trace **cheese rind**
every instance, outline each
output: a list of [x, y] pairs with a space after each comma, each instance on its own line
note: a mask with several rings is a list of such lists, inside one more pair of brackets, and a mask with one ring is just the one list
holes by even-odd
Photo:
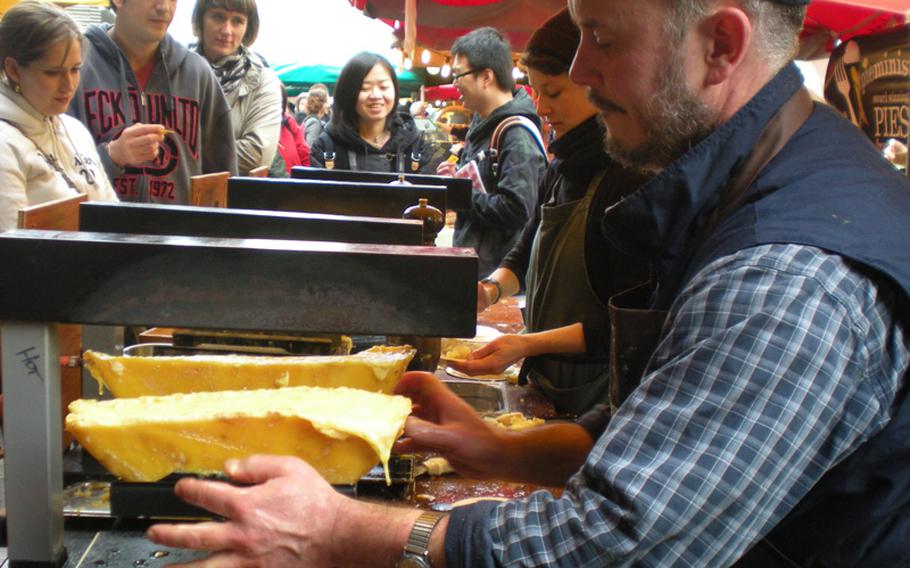
[[308, 462], [331, 484], [353, 484], [380, 460], [386, 468], [392, 446], [402, 431], [411, 407], [410, 399], [347, 388], [328, 389], [305, 387], [289, 388], [185, 394], [100, 401], [79, 399], [70, 404], [66, 427], [86, 450], [115, 475], [128, 481], [155, 481], [173, 472], [209, 473], [222, 471], [225, 460], [262, 453], [296, 456]]
[[268, 356], [204, 355], [169, 357], [135, 357], [113, 356], [91, 351], [84, 352], [85, 365], [96, 380], [118, 398], [198, 392], [267, 389], [291, 386], [348, 387], [388, 394], [392, 392], [414, 355], [416, 350], [408, 346], [374, 348], [354, 355], [342, 356], [275, 357]]

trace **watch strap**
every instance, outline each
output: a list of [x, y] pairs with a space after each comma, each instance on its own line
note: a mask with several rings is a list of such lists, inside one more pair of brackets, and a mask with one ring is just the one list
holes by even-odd
[[497, 280], [490, 277], [486, 277], [481, 280], [481, 284], [492, 284], [496, 290], [496, 294], [495, 298], [491, 300], [491, 304], [495, 304], [501, 299], [502, 295], [502, 287], [501, 283]]
[[424, 511], [416, 520], [412, 528], [404, 548], [405, 553], [409, 553], [423, 556], [427, 555], [429, 548], [429, 543], [432, 532], [438, 523], [446, 514], [434, 511]]

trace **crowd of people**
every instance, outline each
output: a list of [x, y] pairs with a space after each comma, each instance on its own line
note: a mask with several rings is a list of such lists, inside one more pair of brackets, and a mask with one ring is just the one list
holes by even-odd
[[328, 87], [313, 85], [295, 117], [288, 109], [286, 93], [266, 62], [250, 50], [259, 29], [255, 0], [197, 0], [192, 21], [199, 43], [182, 47], [167, 34], [175, 0], [111, 0], [117, 21], [81, 32], [63, 12], [42, 0], [24, 0], [0, 20], [0, 128], [4, 128], [0, 231], [14, 226], [16, 209], [78, 192], [96, 199], [186, 203], [189, 176], [211, 171], [247, 172], [267, 165], [278, 176], [298, 165], [343, 169], [464, 175], [474, 184], [470, 205], [456, 213], [454, 244], [475, 249], [478, 257], [477, 311], [525, 291], [527, 333], [501, 336], [452, 366], [471, 374], [494, 373], [522, 360], [521, 377], [551, 400], [558, 413], [578, 417], [518, 432], [495, 429], [430, 373], [406, 373], [396, 390], [416, 403], [396, 450], [439, 453], [462, 475], [562, 487], [506, 502], [482, 502], [443, 514], [357, 501], [335, 492], [304, 461], [262, 455], [226, 464], [225, 471], [237, 485], [185, 478], [175, 486], [179, 496], [224, 518], [223, 522], [152, 526], [147, 536], [156, 543], [208, 551], [225, 565], [390, 566], [899, 566], [910, 558], [910, 261], [910, 184], [857, 129], [825, 104], [812, 101], [792, 60], [809, 0], [572, 0], [532, 35], [521, 56], [534, 97], [513, 82], [511, 45], [493, 28], [474, 29], [453, 43], [452, 81], [474, 116], [456, 160], [434, 160], [424, 105], [401, 112], [398, 78], [389, 60], [370, 52], [357, 53], [341, 70], [329, 109]]
[[[331, 102], [327, 85], [315, 83], [298, 102], [300, 112], [293, 117], [285, 88], [266, 60], [252, 49], [261, 28], [256, 0], [196, 0], [191, 21], [197, 41], [185, 47], [167, 33], [176, 9], [173, 0], [109, 0], [115, 23], [89, 26], [84, 35], [70, 17], [50, 3], [28, 0], [11, 7], [6, 18], [3, 95], [4, 128], [16, 131], [5, 141], [18, 149], [0, 162], [0, 175], [13, 181], [0, 189], [0, 231], [15, 228], [18, 209], [82, 192], [94, 200], [188, 204], [190, 177], [220, 171], [243, 175], [264, 168], [275, 177], [287, 177], [294, 166], [325, 166], [325, 154], [337, 155], [340, 168], [391, 171], [426, 171], [432, 155], [409, 113], [398, 112], [398, 83], [393, 67], [383, 57], [365, 52], [352, 58], [344, 68]], [[55, 175], [41, 175], [36, 165], [25, 163], [36, 158]], [[35, 145], [38, 153], [20, 150]], [[29, 138], [28, 145], [18, 143], [21, 136]]]

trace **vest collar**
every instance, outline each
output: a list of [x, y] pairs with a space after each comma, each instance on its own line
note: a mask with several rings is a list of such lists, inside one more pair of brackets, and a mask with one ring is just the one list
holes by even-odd
[[625, 253], [654, 262], [659, 280], [680, 259], [684, 259], [695, 232], [703, 226], [734, 170], [750, 152], [767, 123], [779, 108], [802, 86], [803, 79], [793, 62], [786, 66], [728, 121], [627, 198], [607, 210], [601, 226], [605, 237]]

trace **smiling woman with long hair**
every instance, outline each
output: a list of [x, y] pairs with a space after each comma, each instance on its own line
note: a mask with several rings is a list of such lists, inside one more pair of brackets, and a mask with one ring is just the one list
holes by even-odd
[[398, 112], [399, 86], [396, 74], [388, 60], [377, 54], [361, 52], [348, 61], [340, 73], [334, 92], [333, 116], [328, 126], [311, 147], [311, 162], [315, 166], [343, 169], [388, 172], [418, 172], [425, 168], [431, 157], [411, 116], [406, 112]]
[[102, 166], [93, 138], [80, 122], [64, 114], [74, 94], [80, 78], [83, 38], [76, 23], [60, 9], [48, 2], [27, 0], [9, 9], [0, 21], [0, 61], [4, 67], [0, 82], [0, 231], [16, 228], [18, 209], [82, 193], [87, 194], [90, 200], [118, 201]]

